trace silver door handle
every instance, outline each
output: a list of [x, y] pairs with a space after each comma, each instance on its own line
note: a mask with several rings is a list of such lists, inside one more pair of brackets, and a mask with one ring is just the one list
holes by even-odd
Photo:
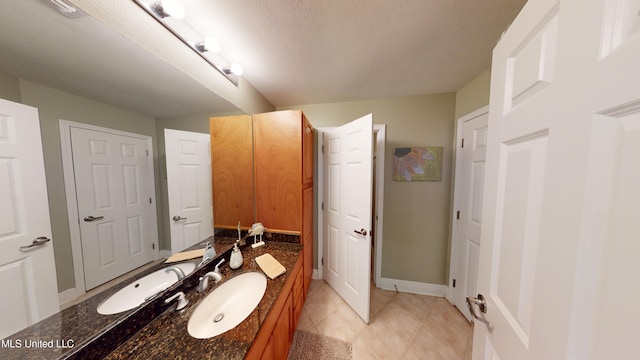
[[41, 246], [50, 241], [52, 239], [42, 236], [33, 240], [31, 244], [26, 246], [22, 246], [21, 245], [20, 250], [24, 250], [39, 246]]
[[360, 230], [359, 231], [354, 229], [354, 232], [361, 235], [365, 236], [367, 235], [367, 231], [363, 228]]
[[479, 308], [482, 313], [486, 313], [487, 311], [487, 306], [486, 301], [483, 295], [482, 294], [478, 294], [476, 298], [471, 297], [467, 297], [466, 300], [469, 310], [475, 319], [479, 319], [479, 315], [477, 314], [475, 310], [475, 305]]
[[98, 217], [90, 216], [86, 216], [83, 220], [86, 222], [90, 222], [98, 220], [100, 220], [104, 219], [104, 216], [96, 216]]
[[174, 216], [171, 218], [175, 221], [185, 220], [188, 218], [186, 217], [182, 217], [178, 215]]

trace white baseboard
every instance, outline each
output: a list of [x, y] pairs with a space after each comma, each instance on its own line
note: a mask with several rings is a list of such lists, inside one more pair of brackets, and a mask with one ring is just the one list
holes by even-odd
[[[381, 278], [376, 285], [376, 287], [386, 290], [390, 290], [409, 293], [439, 297], [445, 297], [448, 287], [445, 285], [433, 284], [387, 278]], [[323, 279], [319, 275], [318, 269], [313, 269], [312, 279], [317, 280]]]
[[391, 290], [410, 293], [440, 297], [444, 297], [446, 293], [447, 287], [446, 285], [433, 284], [387, 278], [380, 278], [380, 281], [375, 285], [378, 287], [385, 290]]
[[68, 289], [58, 294], [60, 308], [64, 308], [63, 307], [64, 304], [72, 301], [78, 298], [77, 290], [74, 286], [74, 288]]

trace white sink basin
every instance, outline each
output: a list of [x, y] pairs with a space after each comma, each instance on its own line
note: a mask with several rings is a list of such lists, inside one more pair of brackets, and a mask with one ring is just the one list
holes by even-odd
[[[103, 315], [110, 315], [126, 311], [135, 308], [143, 303], [145, 299], [158, 293], [166, 289], [178, 281], [178, 276], [174, 271], [165, 272], [168, 266], [145, 276], [128, 285], [109, 297], [98, 306], [97, 311]], [[195, 269], [195, 263], [191, 262], [186, 262], [173, 265], [182, 269], [186, 276]]]
[[266, 278], [262, 273], [254, 272], [248, 272], [237, 276], [225, 282], [204, 298], [190, 317], [188, 324], [188, 332], [193, 338], [206, 339], [219, 335], [235, 327], [248, 317], [259, 303], [265, 293], [267, 282]]

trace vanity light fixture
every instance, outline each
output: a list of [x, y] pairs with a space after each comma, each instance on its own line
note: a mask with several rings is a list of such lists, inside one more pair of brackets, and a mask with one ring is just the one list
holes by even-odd
[[203, 36], [190, 24], [184, 7], [180, 0], [132, 0], [174, 35], [217, 70], [221, 74], [238, 87], [238, 77], [242, 75], [243, 71], [242, 66], [235, 62], [231, 64], [219, 54], [221, 50], [220, 44], [214, 37], [208, 36]]

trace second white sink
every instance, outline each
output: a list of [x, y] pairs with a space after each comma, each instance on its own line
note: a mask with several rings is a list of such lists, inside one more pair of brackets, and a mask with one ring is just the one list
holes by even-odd
[[[145, 299], [158, 293], [166, 289], [178, 281], [178, 276], [173, 272], [164, 271], [171, 266], [165, 268], [158, 270], [139, 279], [128, 285], [112, 295], [98, 306], [97, 311], [103, 315], [109, 315], [118, 313], [132, 309], [144, 303]], [[172, 265], [181, 268], [186, 276], [195, 269], [195, 263], [191, 262], [185, 262]]]
[[188, 332], [193, 338], [204, 339], [214, 337], [235, 327], [248, 317], [260, 302], [265, 292], [267, 283], [266, 277], [262, 273], [254, 272], [248, 272], [239, 275], [225, 282], [204, 298], [190, 317], [188, 324]]

